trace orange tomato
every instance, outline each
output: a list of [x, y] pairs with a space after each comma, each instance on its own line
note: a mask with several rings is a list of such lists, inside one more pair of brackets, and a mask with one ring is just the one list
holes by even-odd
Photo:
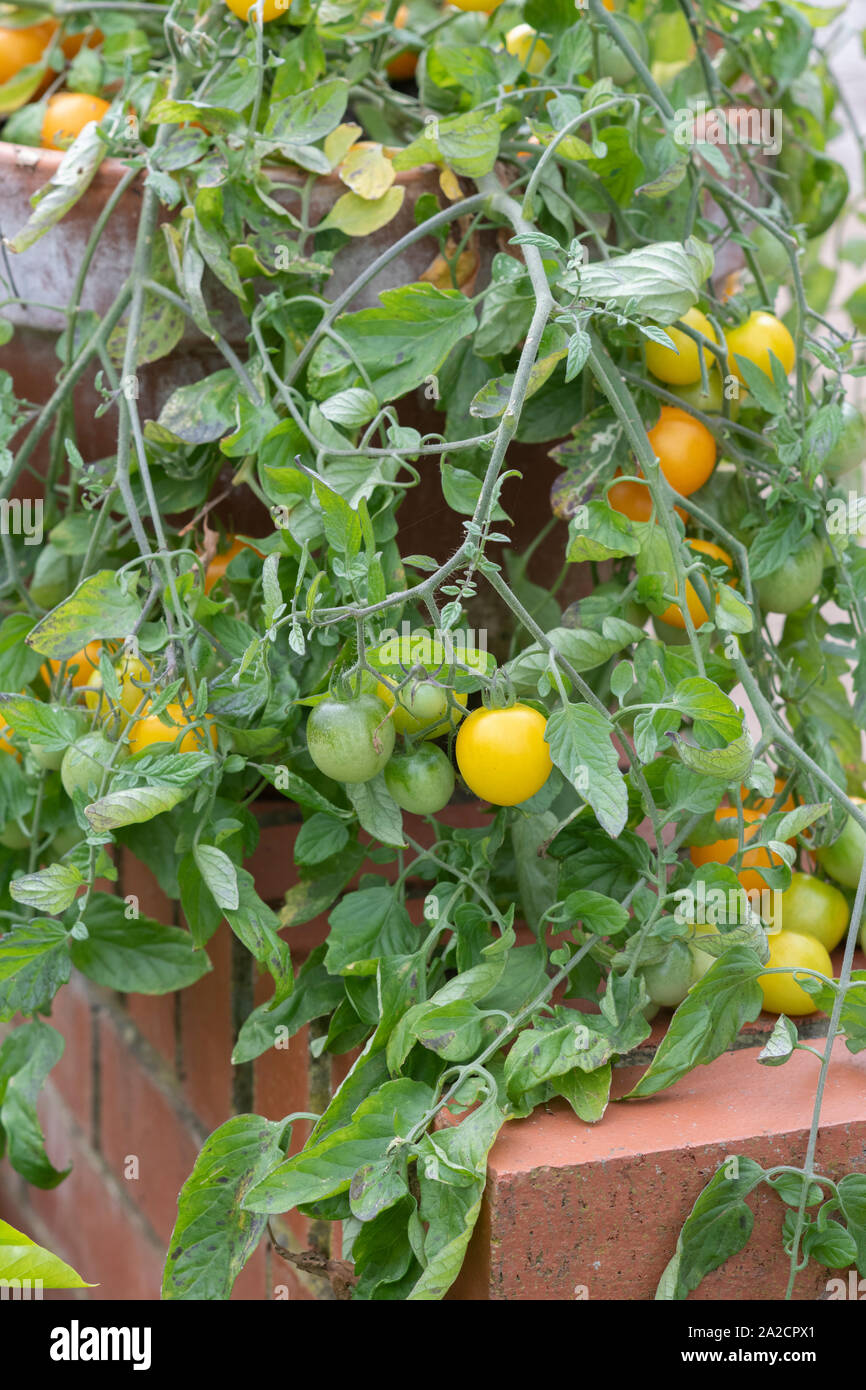
[[23, 67], [39, 63], [57, 27], [56, 21], [47, 21], [22, 29], [0, 27], [0, 84], [6, 83], [16, 76]]
[[[760, 891], [768, 886], [758, 871], [758, 867], [767, 867], [782, 863], [779, 855], [762, 848], [750, 850], [745, 848], [742, 858], [742, 866], [738, 874], [740, 885], [747, 891]], [[689, 851], [692, 863], [697, 867], [712, 863], [727, 864], [737, 854], [738, 840], [734, 838], [721, 839], [708, 845], [692, 846]], [[744, 846], [757, 836], [764, 819], [763, 813], [755, 809], [743, 808], [744, 828]], [[736, 813], [731, 807], [721, 806], [715, 812], [715, 820], [736, 819]]]
[[[712, 560], [724, 562], [731, 569], [733, 564], [730, 554], [713, 542], [691, 539], [687, 539], [686, 544], [692, 549], [711, 558]], [[694, 625], [699, 627], [708, 620], [708, 615], [691, 582], [686, 580], [686, 600]], [[661, 616], [660, 621], [685, 630], [685, 619], [680, 605], [671, 603]]]
[[60, 92], [48, 99], [42, 126], [40, 143], [43, 148], [63, 150], [79, 135], [86, 125], [93, 121], [100, 122], [110, 108], [110, 104], [101, 98], [81, 93]]
[[[778, 807], [774, 807], [774, 803], [777, 797], [782, 794], [787, 783], [787, 779], [776, 777], [774, 783], [775, 789], [774, 796], [769, 798], [760, 798], [754, 804], [756, 809], [765, 816], [775, 809], [782, 812], [789, 812], [795, 809], [797, 804], [793, 792], [789, 792], [784, 802]], [[749, 789], [742, 785], [741, 794], [744, 799], [751, 794]]]
[[699, 489], [710, 477], [715, 466], [717, 454], [716, 442], [711, 432], [699, 421], [681, 408], [662, 406], [658, 422], [647, 434], [663, 474], [672, 488], [683, 496], [688, 496]]
[[[386, 66], [387, 74], [395, 81], [403, 81], [411, 79], [416, 72], [418, 60], [418, 53], [410, 49], [406, 49], [395, 56]], [[409, 10], [407, 5], [403, 4], [399, 8], [394, 20], [395, 28], [402, 29], [406, 27], [409, 17]], [[371, 23], [381, 24], [384, 19], [384, 11], [378, 10], [369, 13], [367, 20]]]
[[[633, 480], [627, 479], [612, 485], [608, 491], [607, 498], [609, 505], [635, 522], [649, 522], [652, 515], [652, 498], [647, 484]], [[688, 515], [680, 506], [674, 508], [685, 524]]]
[[205, 579], [205, 593], [209, 594], [215, 585], [223, 578], [230, 563], [243, 549], [250, 549], [256, 554], [263, 558], [263, 553], [241, 540], [233, 539], [226, 551], [217, 554], [208, 564]]
[[[71, 683], [74, 688], [87, 687], [91, 682], [91, 678], [98, 670], [102, 642], [95, 640], [87, 644], [85, 648], [67, 659], [66, 664], [67, 681], [71, 676]], [[50, 658], [48, 663], [41, 668], [40, 673], [46, 684], [50, 685], [52, 677], [58, 675], [64, 663]]]
[[61, 39], [60, 46], [66, 58], [70, 60], [75, 57], [85, 44], [90, 48], [96, 47], [104, 41], [104, 34], [98, 28], [88, 27], [87, 30], [65, 36]]

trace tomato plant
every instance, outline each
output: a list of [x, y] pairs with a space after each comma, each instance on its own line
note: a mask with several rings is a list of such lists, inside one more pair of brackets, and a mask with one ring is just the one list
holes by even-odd
[[[762, 1009], [784, 1013], [766, 1046], [773, 1065], [816, 1050], [816, 1101], [805, 1159], [750, 1167], [756, 1184], [823, 1184], [815, 1149], [830, 1058], [866, 1047], [853, 950], [862, 925], [847, 901], [864, 876], [866, 566], [849, 499], [866, 440], [861, 404], [863, 286], [838, 305], [835, 278], [847, 181], [826, 146], [845, 114], [828, 55], [803, 6], [655, 0], [361, 3], [76, 3], [35, 28], [33, 7], [4, 7], [0, 112], [8, 144], [52, 146], [51, 179], [2, 232], [16, 283], [0, 307], [0, 753], [0, 1019], [24, 1057], [34, 1026], [56, 1051], [50, 1007], [73, 970], [121, 997], [183, 989], [208, 971], [216, 932], [233, 933], [233, 972], [267, 972], [274, 992], [238, 1019], [232, 1064], [247, 1069], [265, 1055], [288, 1086], [313, 1061], [308, 1137], [244, 1108], [213, 1133], [182, 1192], [163, 1282], [166, 1299], [225, 1299], [272, 1214], [313, 1218], [317, 1249], [298, 1254], [311, 1278], [334, 1277], [359, 1300], [440, 1300], [454, 1282], [482, 1205], [487, 1157], [503, 1125], [559, 1098], [579, 1125], [603, 1123], [617, 1062], [646, 1063], [628, 1098], [635, 1104], [694, 1073], [694, 1090]], [[701, 1210], [720, 1201], [719, 1231], [745, 1229], [715, 1177], [687, 1222], [659, 1294], [683, 1300], [734, 1246], [703, 1241]], [[784, 120], [782, 151], [742, 138], [713, 150], [711, 113], [731, 109]], [[152, 871], [171, 906], [162, 922], [124, 914], [126, 872], [136, 860]], [[30, 1107], [5, 1152], [25, 1175], [58, 1184]], [[791, 1287], [816, 1245], [804, 1200], [785, 1223]], [[268, 893], [248, 867], [263, 828], [285, 835]], [[31, 321], [57, 330], [52, 371], [28, 361]], [[828, 1014], [826, 1052], [800, 1041], [794, 1017]], [[24, 532], [27, 488], [45, 505], [41, 541]], [[850, 1263], [863, 1223], [832, 1208]], [[857, 239], [844, 248], [849, 276], [863, 257]]]

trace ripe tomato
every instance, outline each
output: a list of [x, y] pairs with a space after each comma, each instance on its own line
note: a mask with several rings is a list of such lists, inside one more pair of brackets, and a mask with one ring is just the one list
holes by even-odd
[[[753, 808], [765, 816], [769, 814], [774, 810], [782, 812], [788, 812], [795, 809], [797, 802], [793, 792], [789, 793], [785, 799], [779, 806], [775, 805], [776, 798], [783, 792], [787, 784], [787, 779], [778, 777], [774, 780], [775, 796], [768, 798], [760, 798], [753, 802]], [[741, 785], [741, 794], [744, 799], [753, 793], [745, 785]]]
[[[744, 850], [738, 878], [741, 886], [747, 891], [761, 891], [768, 886], [758, 871], [758, 867], [768, 867], [782, 862], [778, 855], [764, 848]], [[708, 845], [693, 845], [689, 851], [692, 863], [696, 866], [712, 863], [728, 864], [737, 853], [738, 844], [737, 837], [718, 840]], [[759, 835], [764, 816], [756, 810], [743, 808], [744, 828], [744, 846]], [[736, 820], [736, 812], [729, 807], [721, 806], [715, 812], [715, 821]]]
[[706, 483], [715, 468], [717, 453], [715, 438], [706, 427], [687, 412], [676, 407], [662, 406], [658, 423], [648, 432], [649, 440], [662, 472], [672, 488], [683, 496], [688, 496]]
[[337, 781], [353, 784], [367, 782], [383, 770], [394, 749], [395, 737], [394, 724], [384, 703], [372, 694], [362, 693], [358, 698], [346, 701], [329, 697], [313, 708], [308, 719], [306, 734], [310, 756], [321, 772]]
[[9, 754], [16, 758], [19, 757], [18, 751], [5, 735], [13, 731], [3, 723], [2, 716], [0, 716], [0, 752]]
[[423, 731], [426, 739], [437, 738], [448, 732], [451, 726], [456, 726], [463, 717], [468, 699], [466, 694], [453, 692], [454, 698], [464, 710], [452, 708], [449, 722], [448, 715], [448, 691], [433, 681], [411, 682], [395, 694], [384, 682], [377, 683], [376, 696], [389, 708], [396, 706], [392, 719], [396, 732], [418, 734]]
[[455, 7], [465, 12], [481, 12], [489, 14], [493, 12], [504, 0], [449, 0]]
[[[245, 20], [249, 18], [250, 22], [255, 22], [255, 6], [256, 0], [224, 0], [228, 7], [238, 18]], [[291, 0], [264, 0], [263, 7], [263, 22], [267, 23], [287, 13], [291, 4]]]
[[793, 874], [790, 887], [781, 895], [778, 914], [773, 916], [771, 925], [780, 929], [810, 936], [820, 941], [828, 952], [834, 950], [844, 936], [850, 920], [850, 910], [844, 894], [837, 888], [813, 875], [798, 872]]
[[[161, 716], [148, 713], [152, 703], [148, 701], [140, 718], [133, 721], [129, 729], [128, 745], [131, 755], [151, 748], [155, 744], [175, 744], [175, 739], [181, 738], [175, 750], [182, 753], [187, 752], [203, 751], [206, 745], [205, 733], [201, 726], [190, 729], [181, 735], [180, 729], [191, 722], [190, 711], [178, 702], [169, 702], [164, 712], [165, 716], [173, 721], [172, 725], [163, 724]], [[217, 748], [217, 732], [210, 716], [206, 714], [207, 730], [213, 747]]]
[[110, 108], [110, 103], [98, 97], [76, 92], [60, 92], [48, 98], [42, 126], [40, 143], [43, 148], [63, 150], [79, 135], [86, 125], [93, 121], [100, 122]]
[[821, 470], [828, 479], [833, 480], [860, 466], [866, 458], [866, 421], [860, 411], [847, 401], [842, 404], [842, 430], [839, 438], [829, 453], [822, 461]]
[[474, 710], [461, 725], [456, 741], [456, 754], [459, 770], [469, 789], [481, 799], [500, 806], [517, 805], [535, 794], [547, 781], [553, 766], [544, 736], [547, 722], [543, 715], [529, 706], [518, 703], [507, 708]]
[[95, 48], [104, 41], [104, 35], [99, 29], [89, 25], [87, 30], [67, 35], [61, 39], [60, 46], [65, 57], [70, 60], [75, 57], [85, 44], [90, 48]]
[[[411, 49], [406, 49], [395, 56], [386, 66], [387, 74], [395, 81], [403, 81], [411, 79], [416, 72], [418, 60], [418, 53]], [[409, 7], [403, 3], [399, 8], [393, 22], [396, 29], [402, 29], [406, 27], [409, 17]], [[376, 10], [370, 12], [366, 17], [366, 22], [373, 24], [381, 24], [384, 19], [384, 10]]]
[[233, 559], [245, 549], [249, 549], [263, 558], [263, 554], [253, 546], [239, 539], [232, 539], [228, 548], [214, 556], [207, 567], [205, 578], [205, 594], [209, 594], [215, 585], [223, 578], [229, 565]]
[[[700, 358], [698, 345], [686, 334], [673, 325], [665, 330], [676, 346], [673, 350], [653, 341], [646, 341], [646, 361], [648, 369], [660, 380], [670, 384], [684, 386], [700, 382], [701, 374]], [[681, 321], [712, 341], [717, 342], [715, 331], [706, 316], [693, 306], [682, 317]], [[708, 369], [713, 365], [713, 356], [709, 349], [703, 348], [703, 356]]]
[[403, 810], [417, 815], [429, 815], [437, 813], [447, 804], [453, 794], [455, 779], [453, 767], [442, 749], [431, 743], [422, 743], [407, 752], [393, 754], [385, 768], [384, 776], [387, 787], [392, 797]]
[[743, 323], [724, 335], [731, 369], [741, 380], [745, 380], [738, 365], [738, 359], [743, 358], [753, 363], [772, 379], [771, 352], [779, 359], [785, 373], [789, 374], [794, 366], [796, 354], [794, 342], [789, 330], [775, 315], [762, 311], [753, 311]]
[[49, 21], [20, 29], [0, 27], [0, 85], [10, 81], [23, 67], [39, 63], [57, 27], [56, 21]]
[[505, 46], [509, 54], [518, 57], [524, 69], [532, 75], [540, 75], [550, 59], [551, 53], [549, 45], [539, 37], [536, 30], [527, 24], [521, 24], [509, 30], [505, 38]]
[[[866, 834], [853, 818], [849, 816], [839, 837], [830, 845], [816, 850], [816, 857], [821, 867], [841, 886], [853, 890], [857, 888], [866, 850]], [[859, 802], [861, 798], [851, 798]]]
[[[651, 494], [647, 483], [625, 478], [622, 482], [614, 482], [607, 492], [607, 500], [610, 506], [636, 522], [647, 522], [651, 520], [653, 509]], [[683, 508], [675, 507], [675, 510], [685, 523], [688, 515]]]
[[[768, 937], [769, 953], [768, 968], [783, 968], [815, 970], [831, 979], [833, 974], [832, 962], [826, 949], [817, 938], [785, 929]], [[773, 975], [763, 974], [757, 979], [764, 997], [764, 1009], [769, 1012], [791, 1016], [811, 1014], [818, 1008], [815, 1002], [797, 982], [795, 973]]]
[[[99, 661], [102, 645], [101, 641], [96, 640], [87, 644], [85, 648], [67, 659], [66, 664], [66, 681], [70, 681], [74, 689], [90, 685], [94, 675], [98, 670]], [[51, 659], [39, 671], [47, 686], [51, 684], [52, 677], [59, 674], [63, 665], [61, 661]]]
[[78, 789], [93, 797], [99, 796], [105, 772], [109, 765], [116, 766], [126, 756], [123, 749], [118, 750], [117, 745], [111, 742], [100, 733], [90, 733], [65, 750], [60, 769], [61, 782], [68, 796], [72, 798], [74, 790]]
[[824, 566], [824, 546], [819, 536], [811, 536], [804, 547], [786, 557], [779, 569], [755, 581], [754, 587], [761, 606], [765, 612], [791, 614], [808, 604], [820, 588]]
[[[687, 539], [686, 543], [691, 549], [707, 556], [713, 561], [722, 562], [730, 569], [734, 566], [729, 554], [715, 543], [694, 539]], [[691, 582], [686, 580], [686, 600], [693, 623], [697, 627], [708, 621], [708, 615]], [[676, 603], [671, 603], [661, 616], [659, 620], [671, 626], [685, 629], [685, 620], [681, 607]]]
[[89, 687], [85, 694], [85, 704], [93, 711], [98, 711], [103, 721], [112, 721], [116, 718], [121, 728], [125, 728], [132, 716], [143, 709], [147, 696], [141, 685], [149, 685], [153, 677], [152, 669], [140, 659], [130, 655], [124, 655], [116, 667], [121, 692], [119, 702], [111, 702], [103, 690], [102, 676], [98, 670], [94, 672], [88, 683]]

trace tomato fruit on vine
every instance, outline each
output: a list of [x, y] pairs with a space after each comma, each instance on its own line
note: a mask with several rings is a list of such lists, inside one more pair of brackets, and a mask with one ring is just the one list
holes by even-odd
[[[744, 849], [741, 868], [738, 874], [740, 885], [747, 891], [761, 891], [767, 887], [766, 881], [758, 871], [758, 867], [768, 867], [782, 863], [778, 855], [764, 848]], [[692, 863], [698, 867], [709, 863], [728, 864], [737, 853], [738, 841], [736, 837], [719, 840], [707, 845], [692, 845], [689, 852]], [[744, 832], [743, 839], [745, 846], [760, 834], [760, 827], [764, 817], [759, 811], [743, 807]], [[715, 811], [715, 821], [736, 820], [736, 812], [732, 807], [722, 806]]]
[[[98, 668], [102, 643], [97, 640], [89, 643], [81, 650], [66, 660], [66, 678], [75, 689], [90, 685], [92, 679]], [[41, 668], [40, 673], [46, 684], [50, 686], [52, 675], [58, 676], [64, 663], [50, 658], [47, 665]]]
[[[644, 523], [650, 521], [653, 511], [652, 497], [648, 485], [635, 479], [625, 478], [612, 484], [607, 493], [607, 500], [610, 506], [634, 521]], [[675, 507], [675, 510], [685, 523], [687, 519], [687, 513], [681, 507]]]
[[[708, 369], [707, 389], [705, 391], [699, 378], [689, 385], [675, 385], [671, 388], [674, 394], [687, 405], [704, 414], [724, 414], [725, 390], [721, 374], [717, 365]], [[738, 381], [736, 395], [730, 394], [728, 401], [728, 412], [732, 420], [736, 421], [739, 416], [743, 400], [747, 393]]]
[[468, 695], [452, 692], [458, 707], [452, 707], [449, 721], [448, 690], [433, 681], [412, 679], [397, 692], [392, 691], [384, 682], [379, 682], [376, 689], [376, 695], [387, 708], [394, 707], [392, 722], [398, 733], [421, 734], [428, 739], [440, 737], [449, 731], [452, 725], [456, 726], [464, 716]]
[[448, 0], [453, 6], [465, 12], [480, 12], [490, 14], [504, 1], [502, 0]]
[[[833, 976], [832, 962], [824, 945], [814, 937], [785, 929], [768, 937], [769, 957], [767, 968], [789, 968], [818, 971], [829, 978]], [[818, 1007], [813, 998], [798, 984], [794, 974], [763, 974], [757, 979], [763, 995], [763, 1006], [766, 1011], [789, 1016], [800, 1016], [814, 1013]]]
[[717, 454], [716, 442], [710, 431], [699, 421], [678, 407], [662, 406], [658, 423], [648, 433], [648, 437], [663, 474], [672, 488], [682, 496], [687, 496], [696, 491], [709, 479], [715, 466]]
[[[225, 0], [225, 2], [234, 15], [243, 20], [248, 20], [253, 24], [256, 19], [256, 0]], [[267, 23], [286, 14], [290, 8], [291, 0], [264, 0], [262, 8], [262, 21]]]
[[[410, 80], [417, 70], [418, 53], [410, 48], [398, 53], [385, 67], [389, 76], [395, 82]], [[409, 19], [409, 8], [404, 4], [399, 7], [393, 21], [394, 26], [397, 30], [405, 28]], [[384, 21], [385, 15], [383, 10], [379, 9], [368, 13], [365, 17], [365, 22], [372, 24], [380, 24]]]
[[[674, 344], [673, 349], [651, 340], [646, 343], [646, 363], [650, 371], [660, 380], [673, 385], [685, 386], [700, 382], [701, 376], [700, 354], [698, 344], [680, 329], [673, 325], [664, 329]], [[709, 320], [699, 309], [693, 307], [680, 317], [682, 322], [712, 341], [717, 342], [716, 334]], [[713, 365], [713, 358], [709, 348], [703, 348], [703, 357], [708, 369]]]
[[[633, 66], [611, 34], [605, 31], [598, 36], [599, 77], [610, 77], [617, 85], [623, 85], [631, 80], [635, 74]], [[647, 62], [649, 54], [648, 44], [642, 27], [628, 15], [620, 12], [617, 16], [617, 23], [634, 50], [642, 61]]]
[[540, 75], [550, 59], [551, 53], [549, 45], [537, 35], [537, 31], [527, 24], [522, 24], [510, 29], [505, 38], [505, 46], [508, 52], [519, 59], [524, 69], [532, 75]]
[[812, 536], [803, 547], [786, 557], [782, 564], [769, 574], [755, 580], [755, 592], [764, 611], [788, 614], [795, 612], [809, 603], [820, 588], [824, 566], [824, 546], [819, 536]]
[[9, 82], [24, 67], [39, 63], [57, 27], [56, 22], [49, 21], [19, 29], [0, 27], [0, 85]]
[[465, 783], [476, 796], [495, 805], [506, 806], [517, 805], [535, 794], [547, 781], [553, 766], [548, 745], [544, 737], [547, 721], [541, 713], [524, 704], [518, 703], [508, 707], [492, 709], [480, 708], [473, 711], [460, 726], [455, 749], [458, 766]]
[[[729, 554], [715, 543], [696, 539], [689, 539], [685, 542], [691, 549], [705, 555], [713, 561], [724, 563], [730, 570], [733, 566], [733, 562]], [[697, 627], [708, 621], [708, 615], [691, 581], [686, 579], [686, 601], [693, 623]], [[678, 603], [671, 603], [660, 617], [660, 621], [674, 627], [685, 629], [686, 625], [683, 612]]]
[[105, 772], [110, 763], [115, 768], [125, 756], [125, 751], [99, 733], [90, 733], [65, 750], [60, 769], [61, 782], [70, 799], [76, 789], [95, 796], [99, 794]]
[[754, 256], [760, 270], [767, 278], [782, 281], [789, 281], [793, 275], [791, 259], [781, 242], [768, 228], [758, 225], [751, 234]]
[[[774, 781], [774, 793], [772, 797], [760, 798], [753, 802], [752, 810], [755, 809], [765, 816], [774, 811], [789, 812], [795, 809], [797, 802], [793, 792], [789, 792], [785, 799], [777, 807], [775, 803], [778, 797], [784, 792], [787, 782], [786, 778], [777, 777]], [[751, 794], [749, 789], [745, 785], [741, 785], [741, 793], [744, 800]]]
[[[178, 738], [177, 751], [181, 753], [203, 751], [206, 746], [206, 737], [201, 724], [182, 733], [182, 728], [192, 722], [190, 711], [178, 702], [170, 702], [162, 713], [174, 722], [170, 725], [163, 723], [160, 715], [149, 713], [152, 702], [148, 701], [143, 709], [141, 717], [133, 721], [129, 728], [128, 743], [130, 753], [134, 754], [147, 750], [155, 744], [174, 744]], [[208, 734], [214, 749], [218, 744], [217, 732], [210, 715], [205, 714]]]
[[786, 375], [790, 373], [795, 363], [796, 353], [794, 341], [787, 327], [773, 314], [763, 311], [753, 311], [742, 324], [728, 331], [724, 337], [731, 369], [741, 380], [745, 381], [737, 360], [744, 359], [752, 363], [772, 379], [771, 353], [778, 358]]
[[842, 416], [842, 427], [840, 435], [834, 446], [821, 462], [821, 471], [829, 480], [834, 480], [862, 464], [866, 456], [866, 421], [861, 411], [846, 400], [841, 406]]
[[827, 874], [843, 887], [855, 890], [858, 885], [866, 849], [866, 834], [853, 818], [849, 816], [839, 837], [831, 845], [816, 849], [816, 859]]
[[847, 900], [839, 889], [814, 875], [798, 872], [793, 874], [789, 888], [782, 893], [779, 902], [778, 920], [774, 914], [772, 924], [784, 930], [815, 937], [828, 951], [834, 950], [844, 936], [850, 920], [850, 911]]
[[309, 753], [317, 768], [325, 775], [337, 781], [351, 784], [367, 782], [383, 770], [394, 749], [395, 731], [393, 722], [384, 703], [373, 694], [363, 693], [355, 699], [345, 701], [329, 697], [313, 708], [308, 719], [306, 734]]
[[388, 790], [401, 809], [413, 814], [426, 815], [437, 814], [450, 800], [455, 786], [455, 774], [451, 763], [443, 750], [434, 744], [423, 742], [413, 749], [394, 753], [386, 765], [384, 775]]
[[687, 943], [680, 940], [673, 940], [669, 945], [665, 956], [658, 962], [643, 969], [643, 974], [646, 988], [652, 1002], [662, 1007], [675, 1008], [685, 999], [693, 981], [693, 967], [692, 954]]
[[65, 150], [91, 121], [100, 122], [110, 108], [110, 103], [99, 97], [77, 92], [60, 92], [48, 98], [41, 128], [40, 142], [43, 148]]
[[262, 552], [242, 540], [234, 539], [226, 550], [215, 555], [208, 565], [206, 570], [204, 587], [206, 595], [209, 595], [214, 586], [223, 578], [232, 560], [245, 549], [249, 549], [256, 555], [262, 556]]

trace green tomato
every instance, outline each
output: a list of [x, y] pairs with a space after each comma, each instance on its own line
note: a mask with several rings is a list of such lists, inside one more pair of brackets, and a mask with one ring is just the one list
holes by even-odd
[[449, 802], [454, 790], [455, 774], [451, 763], [443, 750], [434, 744], [425, 742], [404, 753], [394, 753], [385, 769], [385, 782], [392, 797], [403, 810], [417, 815], [429, 815], [437, 813]]
[[31, 744], [29, 751], [37, 765], [44, 770], [55, 771], [60, 768], [64, 755], [65, 749], [52, 750], [38, 744]]
[[804, 547], [787, 557], [777, 570], [755, 581], [755, 589], [762, 608], [767, 612], [790, 614], [805, 606], [814, 596], [820, 587], [824, 565], [824, 548], [820, 537], [812, 536]]
[[693, 967], [692, 952], [685, 942], [675, 940], [670, 943], [667, 953], [662, 960], [644, 970], [644, 978], [648, 994], [652, 1002], [664, 1007], [675, 1008], [684, 1000], [693, 981], [692, 974]]
[[15, 850], [20, 850], [30, 847], [30, 835], [24, 832], [17, 821], [13, 820], [8, 823], [0, 833], [0, 843], [7, 848]]
[[357, 699], [346, 701], [328, 698], [313, 708], [307, 723], [307, 743], [311, 758], [320, 771], [336, 781], [353, 784], [367, 782], [383, 770], [394, 748], [395, 731], [386, 706], [374, 695], [362, 693]]
[[55, 858], [61, 858], [85, 838], [83, 833], [77, 825], [70, 824], [62, 827], [55, 833], [51, 847], [52, 853]]
[[[708, 388], [705, 392], [700, 381], [689, 385], [670, 388], [676, 396], [688, 405], [705, 414], [722, 414], [724, 410], [724, 389], [721, 374], [717, 366], [713, 366], [708, 372]], [[745, 389], [739, 382], [735, 382], [736, 395], [731, 395], [729, 401], [729, 415], [734, 422], [738, 419], [743, 398], [746, 394]]]
[[[76, 788], [91, 796], [98, 796], [106, 769], [117, 750], [117, 746], [97, 732], [84, 737], [65, 751], [60, 770], [61, 780], [67, 794], [71, 799]], [[114, 761], [114, 766], [126, 756], [122, 748]]]
[[843, 421], [840, 436], [828, 455], [822, 461], [821, 470], [829, 480], [834, 480], [861, 465], [866, 457], [866, 422], [858, 409], [846, 401], [841, 406]]
[[866, 834], [853, 818], [849, 817], [839, 837], [830, 845], [816, 850], [816, 858], [821, 866], [829, 876], [842, 886], [853, 890], [857, 888], [866, 848]]
[[[599, 36], [599, 76], [610, 77], [616, 84], [621, 86], [629, 82], [635, 76], [633, 67], [610, 33], [606, 30]], [[649, 53], [647, 41], [642, 26], [625, 14], [618, 14], [615, 21], [642, 61], [647, 62]]]
[[791, 260], [788, 254], [776, 236], [765, 227], [758, 225], [751, 235], [755, 258], [762, 273], [768, 278], [786, 283], [792, 280], [793, 276]]

